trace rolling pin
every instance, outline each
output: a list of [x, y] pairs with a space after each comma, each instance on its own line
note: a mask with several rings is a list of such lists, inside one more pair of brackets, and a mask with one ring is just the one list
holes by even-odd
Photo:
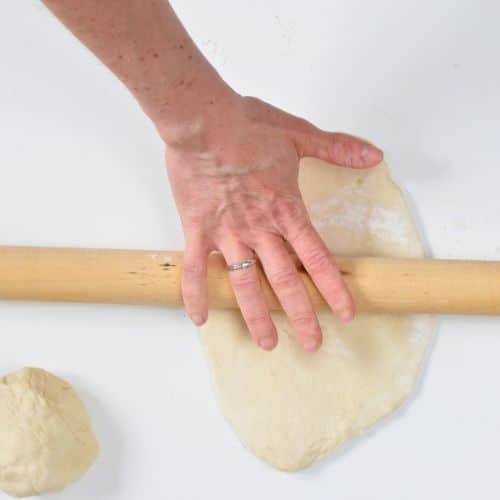
[[[105, 303], [141, 304], [182, 306], [181, 285], [182, 253], [166, 251], [27, 247], [0, 246], [0, 299]], [[500, 262], [417, 259], [402, 259], [367, 257], [336, 257], [338, 264], [360, 312], [475, 314], [500, 315]], [[237, 304], [231, 288], [225, 262], [220, 254], [212, 254], [209, 258], [208, 277], [209, 303], [212, 308], [236, 308]], [[327, 308], [326, 304], [305, 271], [299, 271], [316, 309]], [[260, 277], [267, 302], [271, 310], [281, 309], [279, 303], [259, 266]]]

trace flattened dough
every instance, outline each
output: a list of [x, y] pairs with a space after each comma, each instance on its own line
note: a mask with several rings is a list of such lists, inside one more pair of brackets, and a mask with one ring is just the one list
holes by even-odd
[[[433, 329], [432, 317], [427, 316], [359, 315], [351, 325], [344, 326], [327, 311], [320, 313], [319, 318], [324, 334], [323, 346], [318, 353], [304, 353], [295, 341], [290, 325], [282, 313], [272, 315], [278, 327], [279, 345], [273, 352], [264, 352], [254, 345], [238, 311], [210, 311], [209, 320], [201, 330], [201, 338], [206, 350], [218, 402], [225, 416], [245, 446], [262, 459], [279, 469], [292, 471], [307, 467], [316, 460], [329, 454], [347, 440], [354, 437], [397, 408], [411, 391]], [[371, 170], [350, 170], [332, 166], [317, 160], [305, 159], [301, 169], [300, 186], [314, 224], [332, 251], [338, 254], [405, 257], [423, 257], [423, 248], [402, 193], [392, 181], [385, 163]]]

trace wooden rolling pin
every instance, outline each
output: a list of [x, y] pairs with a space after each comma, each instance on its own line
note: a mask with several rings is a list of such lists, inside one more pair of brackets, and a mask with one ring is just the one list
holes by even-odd
[[[0, 299], [165, 305], [182, 306], [180, 285], [183, 253], [161, 251], [59, 248], [12, 247], [0, 247]], [[399, 259], [359, 257], [355, 258], [336, 258], [360, 312], [409, 313], [487, 314], [492, 315], [500, 314], [500, 262], [430, 260], [426, 259]], [[237, 306], [229, 281], [225, 263], [220, 255], [215, 254], [210, 257], [208, 277], [210, 306], [217, 308], [233, 308]], [[300, 272], [316, 309], [326, 308], [325, 303], [306, 273]], [[271, 309], [279, 309], [280, 305], [259, 268], [266, 298]]]

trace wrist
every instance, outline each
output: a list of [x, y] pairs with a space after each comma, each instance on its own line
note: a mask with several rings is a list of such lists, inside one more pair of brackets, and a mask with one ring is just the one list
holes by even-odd
[[214, 146], [226, 127], [230, 117], [242, 106], [242, 97], [221, 80], [208, 85], [200, 85], [198, 90], [194, 90], [190, 92], [183, 92], [182, 98], [178, 99], [174, 107], [153, 121], [161, 137], [169, 149], [189, 153], [201, 153], [209, 151]]

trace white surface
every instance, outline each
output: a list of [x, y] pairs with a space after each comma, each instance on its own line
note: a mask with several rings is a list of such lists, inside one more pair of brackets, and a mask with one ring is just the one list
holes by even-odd
[[[86, 499], [246, 499], [284, 497], [291, 499], [498, 499], [499, 400], [497, 384], [500, 377], [500, 319], [445, 318], [417, 397], [397, 418], [332, 458], [306, 472], [291, 475], [275, 471], [244, 450], [218, 412], [210, 390], [206, 366], [195, 332], [181, 311], [135, 307], [13, 303], [0, 303], [1, 373], [27, 365], [41, 366], [67, 378], [84, 395], [102, 445], [102, 457], [86, 477], [57, 498]], [[255, 94], [327, 128], [351, 131], [370, 138], [385, 149], [395, 176], [410, 194], [435, 257], [500, 258], [499, 133], [500, 126], [499, 3], [491, 1], [308, 1], [279, 0], [198, 2], [176, 0], [174, 6], [198, 42], [225, 77], [242, 93]], [[55, 245], [143, 248], [182, 248], [182, 237], [163, 166], [162, 147], [148, 121], [121, 85], [34, 0], [4, 3], [0, 20], [0, 244]]]

